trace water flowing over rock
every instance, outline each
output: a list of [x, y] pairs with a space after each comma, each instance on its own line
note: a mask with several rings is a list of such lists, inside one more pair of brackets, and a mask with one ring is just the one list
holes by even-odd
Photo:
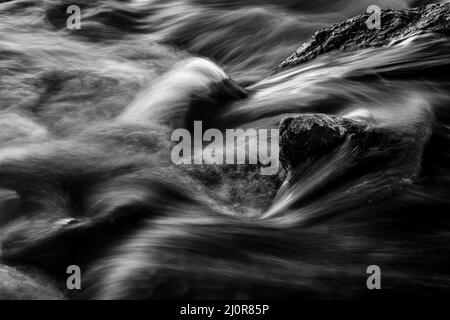
[[51, 280], [34, 270], [31, 273], [30, 270], [19, 270], [13, 267], [6, 266], [0, 264], [0, 299], [23, 300], [57, 300], [64, 299], [63, 294], [59, 291]]
[[438, 33], [450, 35], [450, 3], [444, 4], [436, 4], [410, 9], [381, 10], [381, 29], [369, 29], [366, 24], [371, 14], [364, 14], [350, 19], [342, 23], [335, 24], [318, 31], [293, 54], [281, 63], [280, 67], [290, 67], [310, 60], [322, 54], [337, 50], [342, 51], [356, 50], [371, 47], [377, 47], [386, 46], [395, 41], [399, 41], [416, 35], [432, 33]]
[[[368, 30], [369, 13], [321, 30], [285, 63], [286, 67], [309, 61], [291, 68], [273, 70], [318, 29], [363, 13], [373, 0], [175, 0], [76, 0], [0, 0], [0, 299], [173, 299], [177, 300], [364, 299], [450, 298], [450, 107], [450, 43], [448, 36], [449, 4], [402, 10], [416, 3], [427, 4], [436, 0], [385, 0], [379, 30]], [[67, 5], [80, 5], [82, 29], [68, 29]], [[369, 290], [367, 269], [375, 265], [381, 269], [382, 290]], [[71, 287], [71, 266], [80, 267], [81, 289]], [[278, 168], [279, 159], [284, 167], [263, 176], [262, 167]], [[173, 147], [182, 142], [189, 143], [176, 154]], [[180, 164], [172, 155], [187, 159]]]
[[292, 173], [304, 163], [316, 161], [325, 156], [330, 157], [331, 153], [340, 146], [346, 143], [350, 150], [358, 154], [354, 163], [360, 170], [364, 167], [370, 171], [374, 166], [392, 161], [398, 163], [391, 167], [396, 167], [395, 174], [407, 179], [416, 177], [420, 171], [422, 152], [431, 132], [431, 124], [425, 118], [415, 123], [415, 133], [374, 126], [364, 121], [358, 121], [345, 117], [322, 114], [303, 114], [296, 116], [283, 118], [280, 123], [280, 161], [285, 169]]

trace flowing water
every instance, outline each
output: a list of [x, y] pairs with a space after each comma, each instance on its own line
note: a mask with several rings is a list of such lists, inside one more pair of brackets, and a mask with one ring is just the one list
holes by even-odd
[[[446, 295], [450, 293], [449, 255], [450, 125], [449, 98], [450, 44], [446, 35], [432, 34], [416, 36], [384, 47], [325, 54], [299, 66], [279, 70], [278, 65], [321, 27], [364, 13], [371, 3], [384, 8], [406, 8], [425, 3], [418, 1], [326, 0], [162, 1], [97, 1], [15, 0], [0, 2], [0, 212], [2, 262], [15, 272], [51, 278], [52, 285], [68, 297], [93, 298], [295, 298], [396, 297]], [[194, 120], [202, 120], [205, 128], [231, 129], [236, 128], [274, 129], [284, 117], [313, 113], [341, 116], [366, 125], [366, 132], [381, 132], [381, 137], [375, 146], [348, 139], [332, 151], [273, 176], [261, 176], [255, 165], [174, 165], [170, 158], [170, 133], [177, 128], [191, 129]], [[65, 290], [66, 267], [75, 264], [83, 268], [83, 291], [74, 293]], [[382, 295], [366, 289], [366, 267], [379, 264], [383, 272]], [[81, 30], [66, 29], [66, 8], [71, 4], [79, 5], [82, 11]], [[15, 296], [14, 290], [27, 292], [10, 279], [0, 275], [0, 295]], [[47, 284], [36, 284], [47, 295]]]

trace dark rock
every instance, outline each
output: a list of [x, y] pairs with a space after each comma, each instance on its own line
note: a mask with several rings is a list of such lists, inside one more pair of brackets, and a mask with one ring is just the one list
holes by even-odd
[[385, 46], [393, 41], [405, 39], [414, 35], [430, 33], [438, 33], [450, 35], [450, 3], [444, 4], [436, 4], [410, 9], [382, 10], [381, 15], [381, 29], [368, 29], [366, 22], [372, 14], [366, 14], [358, 16], [341, 23], [332, 25], [316, 32], [311, 39], [302, 45], [296, 52], [281, 63], [280, 67], [287, 67], [296, 65], [310, 60], [321, 54], [336, 50], [343, 51], [355, 50], [364, 48]]
[[370, 124], [363, 121], [323, 114], [304, 114], [297, 116], [283, 118], [280, 124], [280, 161], [289, 174], [293, 171], [307, 169], [309, 165], [316, 162], [325, 157], [332, 161], [333, 152], [342, 146], [340, 157], [346, 157], [346, 166], [351, 167], [350, 174], [359, 175], [363, 173], [369, 173], [379, 170], [389, 171], [389, 175], [409, 179], [413, 179], [420, 174], [423, 150], [432, 132], [433, 123], [425, 118], [414, 125], [416, 129], [414, 132]]
[[283, 118], [280, 124], [280, 160], [285, 168], [294, 168], [307, 159], [318, 157], [327, 153], [343, 142], [348, 133], [358, 133], [363, 131], [366, 125], [352, 120], [336, 116], [332, 116], [324, 114], [303, 114], [298, 116]]

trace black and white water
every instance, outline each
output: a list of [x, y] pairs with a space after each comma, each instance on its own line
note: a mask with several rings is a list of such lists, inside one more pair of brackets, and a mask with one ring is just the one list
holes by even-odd
[[[384, 8], [408, 8], [426, 1], [326, 0], [247, 0], [107, 1], [16, 0], [0, 2], [0, 298], [95, 298], [104, 299], [139, 298], [369, 298], [450, 296], [450, 103], [450, 43], [447, 36], [438, 34], [416, 37], [388, 47], [330, 53], [286, 70], [277, 66], [318, 29], [363, 13], [371, 3]], [[176, 128], [190, 126], [195, 119], [212, 128], [278, 128], [281, 118], [307, 113], [322, 113], [341, 116], [366, 123], [371, 130], [384, 130], [394, 137], [369, 150], [348, 140], [328, 154], [307, 162], [290, 173], [280, 170], [279, 176], [261, 176], [254, 166], [174, 165], [170, 160], [170, 133]], [[66, 289], [66, 267], [77, 264], [83, 272], [81, 292]], [[82, 11], [81, 30], [66, 29], [66, 8], [75, 3]], [[379, 265], [382, 273], [382, 290], [367, 290], [367, 266]]]

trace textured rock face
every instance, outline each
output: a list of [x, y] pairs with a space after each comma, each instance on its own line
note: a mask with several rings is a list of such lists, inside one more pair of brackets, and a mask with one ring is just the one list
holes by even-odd
[[359, 133], [364, 130], [365, 124], [340, 117], [321, 114], [304, 114], [299, 116], [283, 118], [280, 124], [280, 160], [285, 168], [294, 168], [307, 159], [321, 156], [329, 152], [341, 143], [349, 133]]
[[421, 165], [423, 148], [431, 133], [432, 123], [425, 120], [415, 124], [416, 129], [414, 133], [382, 127], [376, 127], [363, 121], [323, 114], [302, 114], [302, 115], [283, 118], [280, 124], [280, 161], [285, 169], [292, 172], [300, 168], [306, 163], [313, 163], [323, 157], [328, 157], [341, 146], [346, 145], [346, 151], [340, 154], [348, 158], [352, 153], [353, 161], [349, 157], [347, 163], [359, 172], [371, 172], [377, 168], [381, 170], [385, 167], [389, 167], [390, 174], [400, 176], [404, 178], [413, 178], [419, 174]]
[[296, 52], [281, 63], [280, 67], [287, 67], [296, 65], [310, 60], [321, 54], [337, 50], [343, 51], [360, 49], [371, 47], [379, 47], [387, 45], [393, 41], [410, 37], [418, 34], [433, 33], [441, 33], [446, 35], [450, 35], [450, 3], [444, 4], [435, 4], [424, 7], [409, 9], [387, 10], [382, 10], [381, 15], [381, 29], [368, 29], [366, 22], [372, 14], [366, 14], [352, 18], [342, 23], [336, 24], [318, 31], [314, 34], [312, 38], [301, 46]]

